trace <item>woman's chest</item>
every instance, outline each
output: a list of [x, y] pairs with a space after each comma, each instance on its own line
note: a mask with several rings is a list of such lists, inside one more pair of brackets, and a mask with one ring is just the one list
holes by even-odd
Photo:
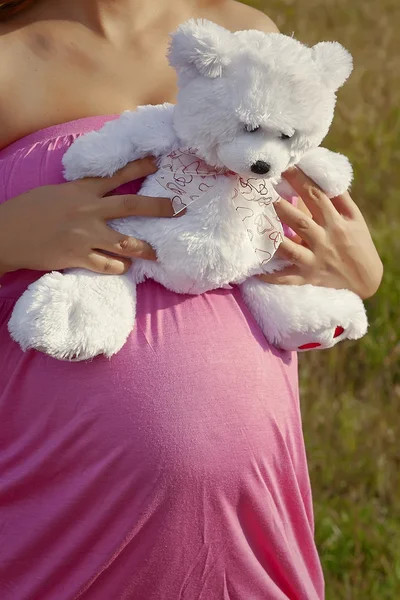
[[0, 149], [35, 131], [60, 123], [95, 115], [116, 114], [143, 104], [157, 104], [167, 101], [174, 102], [176, 93], [175, 73], [168, 65], [166, 57], [168, 36], [161, 37], [151, 50], [146, 46], [134, 45], [125, 51], [82, 40], [60, 43], [36, 34], [30, 42], [22, 45], [20, 54], [10, 55], [10, 70], [3, 79], [0, 72], [0, 88], [7, 89], [7, 98], [0, 93]]
[[164, 102], [175, 102], [177, 89], [175, 71], [168, 66], [167, 54], [171, 31], [175, 30], [179, 24], [192, 17], [202, 17], [221, 22], [225, 1], [215, 0], [195, 8], [195, 3], [182, 3], [180, 10], [172, 10], [168, 7], [154, 15], [145, 28], [124, 35], [119, 34], [111, 41], [100, 36], [81, 24], [63, 20], [55, 21], [42, 19], [19, 27], [14, 30], [0, 29], [0, 55], [6, 59], [0, 66], [0, 149], [25, 136], [44, 128], [88, 116], [114, 114], [145, 104], [156, 104]]

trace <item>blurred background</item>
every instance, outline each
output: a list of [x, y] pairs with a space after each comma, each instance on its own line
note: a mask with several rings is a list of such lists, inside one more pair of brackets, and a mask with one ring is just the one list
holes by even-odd
[[340, 92], [335, 120], [324, 146], [348, 155], [355, 169], [355, 181], [351, 194], [365, 215], [385, 266], [384, 280], [380, 291], [367, 305], [371, 325], [369, 334], [362, 342], [341, 344], [333, 350], [303, 354], [300, 358], [301, 396], [304, 429], [313, 488], [316, 523], [316, 537], [326, 578], [327, 600], [394, 600], [400, 598], [400, 240], [400, 0], [244, 0], [271, 17], [282, 32], [310, 45], [322, 40], [337, 40], [350, 50], [355, 60], [355, 71]]

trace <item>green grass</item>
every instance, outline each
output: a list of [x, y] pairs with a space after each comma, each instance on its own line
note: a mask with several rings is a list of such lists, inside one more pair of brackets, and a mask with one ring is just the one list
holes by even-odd
[[309, 45], [322, 40], [338, 40], [351, 51], [355, 59], [355, 72], [340, 92], [335, 121], [325, 145], [348, 155], [355, 168], [355, 182], [352, 193], [367, 219], [385, 266], [384, 280], [378, 294], [367, 303], [371, 325], [369, 335], [359, 343], [341, 345], [330, 351], [302, 355], [300, 362], [301, 390], [303, 421], [313, 489], [316, 521], [316, 537], [325, 572], [328, 600], [394, 600], [400, 597], [400, 235], [400, 46], [397, 35], [400, 29], [400, 2], [396, 0], [250, 0], [246, 3], [265, 11], [277, 24], [283, 33], [292, 34]]

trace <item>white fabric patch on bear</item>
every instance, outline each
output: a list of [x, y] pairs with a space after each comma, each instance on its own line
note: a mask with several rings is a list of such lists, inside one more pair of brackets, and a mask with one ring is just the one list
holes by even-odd
[[171, 199], [175, 215], [180, 213], [197, 200], [210, 194], [218, 184], [221, 177], [228, 178], [232, 181], [232, 189], [231, 198], [238, 216], [245, 227], [251, 243], [262, 266], [271, 260], [283, 239], [283, 229], [273, 205], [280, 197], [268, 179], [250, 178], [246, 180], [229, 171], [210, 166], [196, 155], [196, 151], [190, 148], [175, 150], [161, 159], [157, 181], [164, 189], [173, 194]]

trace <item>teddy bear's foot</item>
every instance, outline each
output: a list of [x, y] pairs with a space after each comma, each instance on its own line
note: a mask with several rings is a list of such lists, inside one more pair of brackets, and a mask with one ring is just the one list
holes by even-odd
[[136, 302], [136, 289], [129, 276], [115, 276], [101, 275], [82, 270], [75, 270], [65, 274], [55, 272], [47, 274], [30, 286], [16, 304], [9, 323], [9, 330], [12, 337], [25, 350], [32, 348], [58, 359], [80, 361], [90, 359], [101, 354], [110, 357], [121, 349], [134, 325]]
[[267, 284], [255, 277], [242, 284], [241, 289], [244, 298], [252, 313], [269, 341], [281, 349], [291, 351], [304, 351], [329, 348], [346, 339], [358, 339], [365, 335], [368, 325], [365, 309], [361, 299], [353, 293], [347, 290], [338, 290], [316, 287], [311, 285], [297, 286], [282, 286]]
[[348, 333], [348, 329], [344, 329], [340, 324], [335, 327], [326, 328], [324, 327], [318, 330], [313, 330], [306, 332], [290, 332], [286, 337], [282, 337], [280, 342], [277, 344], [280, 349], [290, 351], [304, 352], [312, 350], [320, 350], [330, 348], [332, 347], [342, 340], [349, 338]]

